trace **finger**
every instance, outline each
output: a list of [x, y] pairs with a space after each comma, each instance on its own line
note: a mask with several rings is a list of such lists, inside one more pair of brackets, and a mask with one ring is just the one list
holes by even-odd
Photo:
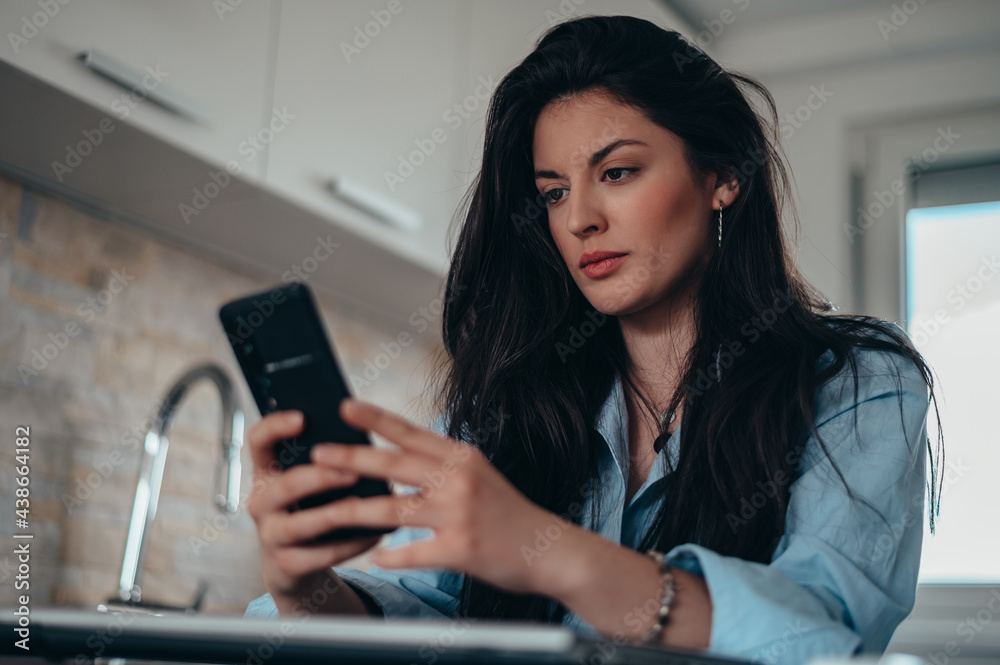
[[253, 514], [262, 515], [280, 510], [286, 510], [297, 501], [332, 488], [353, 486], [358, 480], [358, 475], [350, 472], [311, 464], [303, 464], [284, 471], [273, 478], [266, 490], [254, 497], [254, 509]]
[[356, 428], [376, 433], [405, 449], [435, 458], [444, 458], [455, 454], [454, 442], [448, 438], [430, 430], [416, 425], [374, 404], [348, 397], [341, 401], [339, 411], [342, 418]]
[[357, 473], [363, 476], [388, 479], [404, 484], [417, 486], [427, 483], [429, 479], [453, 473], [457, 467], [453, 464], [443, 463], [440, 459], [428, 457], [423, 455], [382, 448], [371, 445], [325, 443], [315, 445], [309, 453], [313, 462], [324, 467], [340, 469]]
[[382, 548], [374, 552], [371, 557], [371, 562], [382, 568], [433, 568], [446, 566], [446, 553], [442, 551], [440, 541], [434, 536], [391, 548]]
[[446, 518], [439, 511], [428, 506], [424, 498], [415, 505], [413, 501], [407, 502], [411, 497], [402, 498], [394, 496], [385, 496], [365, 497], [349, 496], [326, 505], [321, 509], [326, 513], [325, 517], [330, 527], [353, 526], [382, 527], [415, 526], [432, 528], [442, 524]]
[[301, 412], [290, 410], [271, 413], [260, 419], [248, 432], [247, 439], [251, 452], [251, 456], [254, 468], [262, 473], [267, 473], [271, 471], [276, 463], [274, 447], [278, 441], [294, 437], [302, 432], [304, 421]]
[[329, 544], [282, 548], [276, 552], [275, 558], [282, 572], [293, 577], [299, 577], [328, 568], [348, 559], [353, 558], [370, 549], [380, 541], [381, 535], [367, 538]]
[[329, 504], [287, 513], [272, 513], [260, 526], [261, 539], [275, 547], [308, 546], [315, 544], [308, 542], [341, 526], [333, 517], [328, 509]]

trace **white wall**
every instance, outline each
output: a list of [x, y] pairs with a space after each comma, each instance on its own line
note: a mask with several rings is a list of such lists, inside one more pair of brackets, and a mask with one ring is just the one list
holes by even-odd
[[[855, 221], [849, 195], [850, 139], [859, 126], [925, 117], [941, 117], [1000, 101], [1000, 41], [995, 37], [1000, 21], [1000, 3], [984, 0], [960, 0], [883, 4], [820, 17], [754, 22], [752, 3], [705, 49], [725, 66], [759, 77], [772, 93], [782, 118], [808, 102], [813, 87], [825, 86], [830, 98], [809, 112], [799, 111], [809, 118], [798, 127], [791, 125], [784, 143], [797, 187], [801, 232], [798, 242], [800, 266], [806, 277], [842, 310], [853, 311], [851, 246], [842, 224]], [[902, 4], [917, 8], [912, 14], [892, 12]], [[890, 315], [884, 308], [873, 314]], [[878, 289], [878, 283], [863, 288]]]

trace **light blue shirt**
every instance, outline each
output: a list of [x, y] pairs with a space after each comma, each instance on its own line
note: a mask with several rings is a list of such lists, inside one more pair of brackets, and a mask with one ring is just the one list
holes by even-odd
[[[881, 653], [914, 602], [923, 532], [928, 388], [915, 364], [899, 355], [859, 349], [858, 399], [855, 403], [849, 365], [824, 385], [812, 401], [817, 427], [831, 454], [826, 458], [811, 434], [802, 449], [799, 477], [791, 484], [785, 530], [768, 565], [723, 555], [694, 544], [681, 544], [667, 553], [670, 563], [705, 578], [713, 606], [710, 652], [768, 663], [801, 664], [819, 654]], [[683, 419], [659, 454], [645, 482], [625, 506], [628, 471], [628, 421], [620, 377], [616, 381], [594, 425], [607, 444], [598, 459], [605, 483], [598, 534], [634, 549], [654, 519], [669, 457], [676, 459]], [[342, 579], [372, 596], [388, 620], [397, 617], [453, 618], [458, 609], [463, 574], [445, 569], [383, 569], [373, 565], [366, 573], [349, 567], [333, 567]], [[387, 548], [434, 535], [430, 528], [401, 527], [391, 535]], [[278, 616], [272, 598], [267, 594], [251, 602], [245, 616]], [[568, 611], [563, 624], [586, 637], [603, 637], [578, 616]], [[858, 499], [865, 499], [885, 520], [861, 502], [852, 502], [830, 464], [832, 457]], [[749, 496], [743, 510], [751, 511], [770, 488], [764, 487], [760, 496]], [[589, 525], [593, 506], [585, 502], [581, 524]], [[834, 358], [829, 349], [818, 361], [821, 368]], [[441, 418], [431, 428], [444, 434]]]

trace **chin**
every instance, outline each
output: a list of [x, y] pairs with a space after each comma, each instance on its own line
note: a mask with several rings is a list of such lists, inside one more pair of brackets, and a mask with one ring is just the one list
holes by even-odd
[[587, 300], [597, 311], [610, 316], [618, 316], [630, 314], [641, 308], [639, 303], [638, 294], [616, 292], [611, 288], [603, 288], [599, 289], [593, 289], [591, 293], [584, 293]]

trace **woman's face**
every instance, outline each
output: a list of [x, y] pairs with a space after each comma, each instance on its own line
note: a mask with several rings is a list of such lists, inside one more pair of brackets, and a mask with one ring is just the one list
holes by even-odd
[[[735, 196], [735, 190], [715, 187], [716, 174], [696, 179], [685, 160], [682, 141], [677, 135], [650, 121], [639, 111], [611, 100], [604, 94], [592, 91], [575, 96], [567, 102], [545, 106], [537, 121], [532, 145], [536, 185], [546, 203], [551, 234], [579, 289], [596, 309], [608, 315], [629, 315], [661, 303], [670, 304], [692, 285], [688, 282], [711, 257], [717, 243], [717, 212], [721, 198], [726, 206]], [[601, 250], [625, 256], [581, 268], [581, 257]]]

